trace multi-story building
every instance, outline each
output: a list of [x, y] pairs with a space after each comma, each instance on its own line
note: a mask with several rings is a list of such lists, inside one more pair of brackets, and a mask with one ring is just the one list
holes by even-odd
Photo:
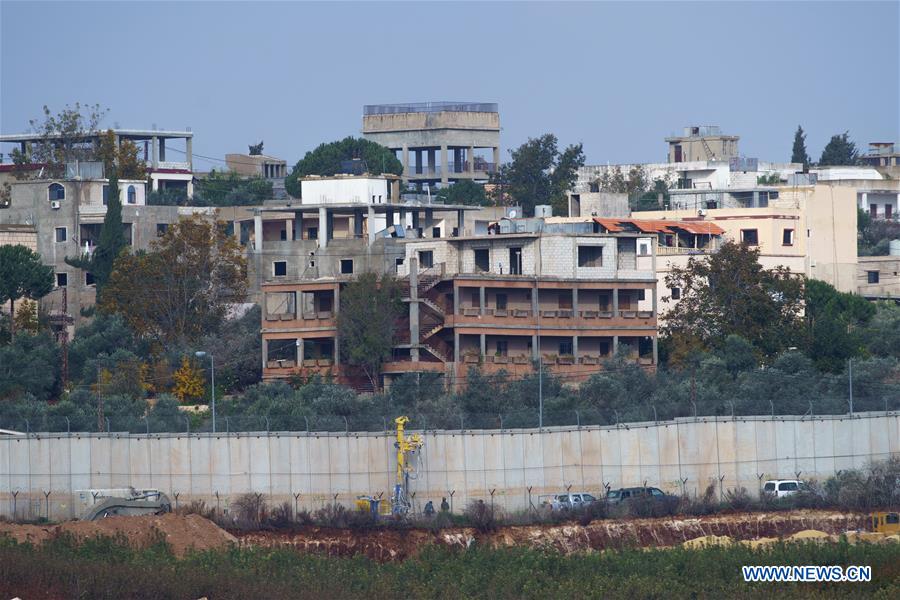
[[857, 275], [858, 294], [870, 300], [890, 300], [900, 303], [900, 240], [893, 240], [890, 247], [890, 254], [885, 256], [860, 256]]
[[895, 170], [892, 176], [885, 167], [851, 166], [812, 168], [809, 173], [814, 175], [817, 181], [828, 185], [851, 188], [856, 191], [858, 207], [874, 219], [897, 219], [900, 209], [900, 181], [895, 177], [900, 176], [900, 169]]
[[738, 156], [738, 146], [739, 136], [724, 135], [721, 131], [719, 126], [706, 125], [685, 127], [682, 135], [678, 136], [674, 135], [666, 138], [666, 142], [669, 144], [668, 157], [668, 163], [675, 163], [701, 161], [726, 161]]
[[394, 151], [402, 163], [404, 181], [420, 185], [432, 186], [439, 183], [443, 186], [461, 179], [486, 181], [499, 164], [500, 128], [498, 105], [493, 103], [429, 102], [403, 104], [365, 105], [363, 119], [363, 136]]
[[[144, 152], [142, 157], [147, 166], [148, 180], [153, 191], [172, 189], [183, 190], [188, 197], [193, 196], [193, 156], [192, 149], [193, 133], [188, 131], [143, 130], [112, 128], [117, 145], [122, 139], [134, 142]], [[47, 139], [44, 135], [33, 133], [0, 135], [0, 144], [18, 144], [22, 152], [28, 154], [31, 145], [42, 142]], [[99, 143], [100, 137], [109, 130], [99, 130], [84, 134], [82, 141]]]
[[271, 182], [273, 186], [273, 198], [280, 200], [286, 199], [285, 180], [288, 174], [288, 166], [285, 160], [262, 154], [242, 154], [232, 153], [226, 155], [226, 165], [228, 169], [243, 177], [258, 177], [263, 178]]
[[892, 167], [900, 167], [900, 150], [894, 142], [869, 142], [867, 153], [860, 156], [860, 161], [864, 164], [875, 167], [881, 167], [885, 168]]
[[[647, 234], [630, 232], [600, 233], [597, 222], [550, 219], [502, 219], [491, 226], [489, 235], [381, 237], [368, 245], [365, 268], [401, 278], [406, 309], [397, 326], [397, 341], [392, 358], [383, 368], [385, 384], [402, 373], [430, 371], [443, 374], [448, 382], [460, 382], [470, 367], [478, 366], [488, 372], [531, 373], [537, 360], [575, 383], [598, 371], [603, 360], [617, 353], [648, 367], [656, 365], [656, 286], [654, 245]], [[355, 263], [339, 273], [333, 265], [325, 274], [295, 273], [263, 284], [263, 378], [329, 373], [348, 383], [354, 380], [352, 369], [341, 365], [337, 321], [341, 291], [357, 272]], [[346, 247], [334, 259], [353, 260]]]

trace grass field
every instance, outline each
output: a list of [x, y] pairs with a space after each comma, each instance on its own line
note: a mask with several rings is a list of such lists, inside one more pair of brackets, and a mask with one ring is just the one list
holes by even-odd
[[[462, 552], [430, 547], [414, 559], [379, 564], [362, 557], [330, 558], [298, 553], [288, 549], [234, 549], [193, 553], [177, 560], [162, 542], [145, 550], [132, 550], [124, 539], [102, 538], [79, 544], [63, 536], [38, 547], [0, 539], [0, 597], [49, 598], [245, 599], [314, 598], [492, 598], [630, 598], [855, 597], [900, 598], [900, 545], [783, 543], [759, 550], [740, 546], [699, 549], [628, 550], [566, 556], [522, 548], [500, 549], [473, 548]], [[870, 565], [874, 581], [864, 584], [746, 584], [741, 579], [741, 565]]]

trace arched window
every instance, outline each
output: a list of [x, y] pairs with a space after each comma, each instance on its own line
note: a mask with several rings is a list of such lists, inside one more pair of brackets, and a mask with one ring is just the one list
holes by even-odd
[[136, 191], [135, 186], [129, 185], [127, 192], [127, 204], [136, 204]]
[[56, 183], [51, 183], [48, 188], [48, 200], [52, 201], [63, 200], [65, 199], [65, 189], [63, 185]]

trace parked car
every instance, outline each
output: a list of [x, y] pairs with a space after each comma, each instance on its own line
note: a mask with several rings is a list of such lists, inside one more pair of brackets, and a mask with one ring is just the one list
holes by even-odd
[[804, 481], [793, 479], [775, 480], [769, 480], [765, 482], [762, 493], [779, 498], [790, 496], [805, 489], [806, 485]]
[[568, 493], [555, 494], [544, 500], [543, 504], [554, 511], [573, 510], [588, 506], [598, 501], [596, 497], [588, 493], [582, 492]]
[[606, 498], [607, 503], [612, 504], [618, 504], [628, 502], [639, 499], [643, 500], [660, 501], [666, 501], [675, 497], [664, 492], [658, 488], [654, 487], [633, 487], [629, 488], [622, 488], [608, 491]]

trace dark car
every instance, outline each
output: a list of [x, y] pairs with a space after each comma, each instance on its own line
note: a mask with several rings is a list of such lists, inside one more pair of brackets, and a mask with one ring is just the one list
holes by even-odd
[[679, 497], [668, 494], [655, 487], [631, 487], [607, 491], [606, 502], [612, 506], [619, 506], [641, 516], [645, 516], [669, 514], [675, 510], [679, 501]]

